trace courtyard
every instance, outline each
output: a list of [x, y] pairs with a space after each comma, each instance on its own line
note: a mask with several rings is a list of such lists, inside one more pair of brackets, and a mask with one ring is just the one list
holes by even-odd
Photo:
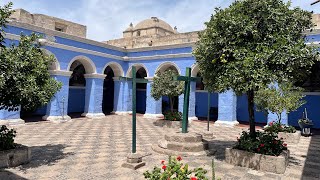
[[[147, 165], [135, 171], [121, 167], [121, 165], [125, 160], [126, 156], [131, 150], [131, 116], [124, 116], [110, 115], [103, 118], [96, 119], [78, 118], [62, 123], [54, 123], [45, 121], [41, 122], [33, 122], [23, 125], [11, 126], [17, 130], [16, 143], [24, 144], [31, 147], [32, 153], [31, 163], [12, 168], [0, 170], [0, 179], [73, 179], [144, 179], [143, 174], [146, 170], [152, 170], [154, 166], [159, 166], [161, 160], [168, 161], [168, 156], [156, 153], [151, 148], [152, 144], [156, 144], [166, 133], [177, 131], [177, 129], [158, 127], [153, 124], [154, 120], [142, 118], [140, 115], [137, 119], [137, 151], [145, 155], [143, 159]], [[247, 125], [242, 125], [234, 127], [219, 127], [211, 124], [211, 130], [216, 138], [210, 141], [210, 146], [216, 148], [215, 159], [215, 164], [216, 176], [225, 179], [304, 179], [311, 180], [320, 178], [320, 135], [317, 133], [311, 137], [301, 137], [299, 144], [289, 144], [288, 147], [290, 151], [290, 160], [287, 168], [285, 174], [281, 175], [252, 170], [246, 168], [230, 165], [224, 162], [224, 149], [234, 144], [242, 131], [248, 129]], [[211, 160], [213, 156], [195, 156], [193, 157], [183, 157], [182, 163], [188, 163], [191, 167], [202, 167], [208, 170], [209, 178], [211, 175]], [[203, 121], [193, 121], [189, 130], [195, 132], [200, 132], [206, 130], [207, 124]]]

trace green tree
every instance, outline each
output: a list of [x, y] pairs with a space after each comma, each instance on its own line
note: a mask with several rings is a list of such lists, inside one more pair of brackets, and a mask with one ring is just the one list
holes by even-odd
[[209, 22], [205, 23], [206, 29], [199, 33], [199, 39], [194, 54], [199, 65], [203, 80], [207, 88], [212, 91], [223, 92], [229, 89], [233, 89], [237, 95], [246, 94], [248, 98], [248, 106], [251, 136], [255, 136], [254, 103], [254, 92], [266, 87], [272, 82], [295, 81], [304, 78], [309, 72], [317, 57], [317, 52], [314, 46], [307, 46], [305, 43], [305, 36], [302, 32], [312, 27], [311, 17], [311, 13], [297, 8], [291, 8], [289, 3], [285, 3], [280, 0], [265, 0], [261, 1], [253, 0], [238, 0], [233, 3], [226, 9], [216, 9]]
[[168, 70], [161, 73], [159, 71], [153, 79], [153, 82], [151, 86], [151, 95], [154, 99], [158, 100], [163, 96], [167, 96], [169, 97], [170, 105], [171, 112], [173, 112], [174, 102], [174, 97], [182, 94], [184, 89], [184, 83], [179, 81], [174, 81], [173, 78], [174, 76], [178, 76], [178, 74], [176, 71], [172, 70]]
[[[40, 48], [41, 46], [38, 40], [42, 37], [36, 34], [32, 34], [29, 36], [21, 35], [19, 43], [5, 46], [3, 35], [1, 33], [0, 40], [1, 47], [0, 64], [0, 109], [5, 109], [10, 111], [17, 110], [19, 106], [26, 110], [35, 110], [37, 107], [42, 106], [49, 102], [54, 95], [61, 87], [61, 83], [51, 78], [48, 70], [50, 66], [55, 60], [53, 56], [47, 56]], [[1, 17], [0, 18], [1, 32], [4, 33], [3, 27], [4, 28], [8, 18], [12, 12], [11, 9], [12, 3], [0, 8]]]
[[304, 104], [305, 104], [305, 101], [301, 99], [306, 96], [304, 95], [303, 94], [303, 88], [298, 87], [294, 87], [291, 82], [282, 82], [281, 84], [277, 84], [273, 83], [266, 88], [260, 90], [256, 92], [256, 95], [254, 101], [257, 107], [257, 110], [262, 111], [267, 114], [269, 111], [276, 114], [278, 117], [278, 123], [281, 123], [281, 115], [284, 111], [288, 114], [291, 112], [296, 110]]

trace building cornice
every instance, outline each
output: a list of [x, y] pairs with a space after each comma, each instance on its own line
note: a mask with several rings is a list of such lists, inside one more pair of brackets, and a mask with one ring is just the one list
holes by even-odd
[[92, 78], [101, 79], [105, 79], [106, 75], [104, 74], [98, 74], [94, 73], [96, 74], [84, 74], [84, 77], [87, 78]]
[[127, 49], [127, 52], [137, 52], [146, 51], [159, 50], [172, 49], [188, 47], [192, 47], [195, 46], [195, 42], [189, 42], [189, 43], [173, 44], [169, 45], [157, 46], [143, 47], [137, 48]]
[[49, 70], [50, 75], [65, 76], [69, 77], [70, 76], [72, 75], [72, 71], [68, 71], [58, 70]]
[[128, 57], [128, 61], [132, 61], [145, 60], [149, 60], [162, 59], [166, 59], [170, 58], [168, 59], [178, 58], [189, 57], [193, 57], [192, 53], [181, 53], [177, 54], [170, 54], [162, 55], [148, 56], [132, 57]]

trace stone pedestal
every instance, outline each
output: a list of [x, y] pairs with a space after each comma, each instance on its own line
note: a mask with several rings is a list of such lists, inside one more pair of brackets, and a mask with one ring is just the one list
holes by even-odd
[[187, 156], [192, 155], [190, 156], [205, 155], [209, 153], [205, 150], [208, 150], [208, 144], [205, 140], [204, 142], [201, 134], [194, 133], [188, 132], [190, 133], [185, 133], [176, 132], [176, 133], [165, 134], [165, 139], [158, 142], [158, 144], [152, 146], [152, 149], [157, 152], [163, 154], [178, 156], [178, 155], [183, 156]]
[[122, 164], [122, 168], [123, 167], [135, 170], [141, 167], [145, 166], [146, 163], [142, 161], [142, 157], [143, 157], [141, 154], [137, 153], [131, 153], [129, 154], [128, 154], [126, 162]]

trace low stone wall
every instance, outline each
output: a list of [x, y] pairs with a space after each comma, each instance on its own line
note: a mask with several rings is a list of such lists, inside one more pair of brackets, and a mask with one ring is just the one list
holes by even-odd
[[31, 150], [26, 146], [20, 145], [16, 145], [18, 146], [14, 149], [2, 151], [0, 151], [0, 168], [15, 167], [29, 162], [31, 158]]
[[289, 151], [284, 151], [281, 155], [277, 156], [264, 155], [245, 151], [231, 148], [226, 148], [225, 155], [226, 159], [225, 160], [226, 162], [231, 164], [254, 169], [273, 173], [282, 174], [284, 173], [288, 164], [289, 155]]
[[172, 128], [176, 128], [178, 129], [182, 127], [182, 121], [172, 121], [160, 119], [161, 120], [156, 120], [154, 123], [154, 125], [162, 127]]
[[294, 144], [299, 143], [301, 135], [301, 132], [299, 131], [294, 132], [296, 133], [291, 133], [279, 132], [278, 134], [278, 138], [283, 138], [283, 140], [285, 143]]

